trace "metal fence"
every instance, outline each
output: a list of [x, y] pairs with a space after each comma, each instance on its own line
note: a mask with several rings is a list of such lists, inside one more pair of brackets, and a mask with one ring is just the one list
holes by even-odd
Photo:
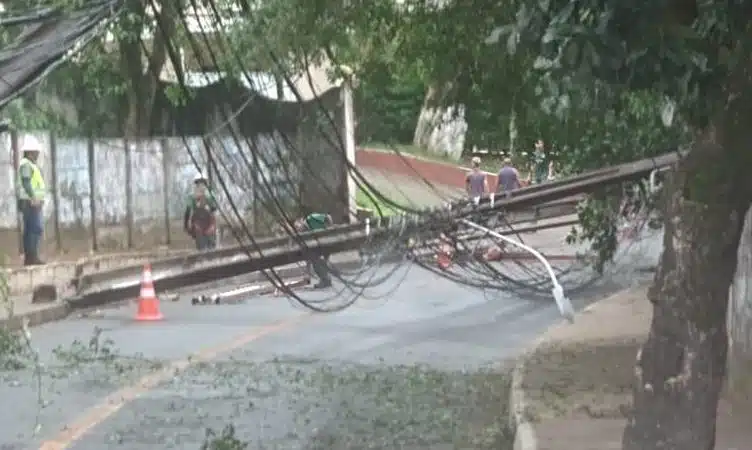
[[[281, 136], [273, 135], [255, 136], [252, 142], [236, 142], [229, 138], [215, 139], [165, 137], [128, 142], [124, 139], [57, 138], [49, 132], [33, 132], [44, 147], [40, 162], [50, 192], [44, 207], [46, 221], [45, 246], [59, 251], [146, 248], [157, 246], [178, 246], [189, 241], [182, 231], [182, 215], [193, 178], [199, 170], [215, 180], [220, 172], [225, 186], [214, 185], [222, 210], [229, 212], [231, 200], [252, 226], [262, 218], [264, 199], [273, 198], [296, 205], [300, 192], [300, 174], [296, 162]], [[16, 168], [20, 157], [19, 144], [23, 142], [24, 134], [6, 134], [0, 140], [0, 165], [5, 176], [0, 175], [0, 246], [7, 255], [10, 248], [18, 248], [19, 220], [16, 203]], [[212, 155], [212, 171], [207, 170], [208, 155]], [[191, 153], [197, 159], [198, 167], [192, 162]]]

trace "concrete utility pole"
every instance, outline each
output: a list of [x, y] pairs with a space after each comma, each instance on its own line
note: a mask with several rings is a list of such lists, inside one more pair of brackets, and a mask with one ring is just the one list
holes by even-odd
[[[353, 92], [356, 82], [352, 69], [349, 66], [341, 65], [340, 70], [344, 80], [342, 87], [342, 92], [344, 111], [344, 143], [347, 163], [354, 167], [356, 146], [355, 137], [355, 122], [354, 111]], [[352, 173], [348, 166], [347, 171], [347, 185], [348, 211], [351, 224], [357, 220], [357, 206], [356, 201], [357, 189], [357, 185]]]

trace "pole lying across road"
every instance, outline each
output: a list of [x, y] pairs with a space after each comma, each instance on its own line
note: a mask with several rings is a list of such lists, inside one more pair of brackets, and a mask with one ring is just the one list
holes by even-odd
[[[249, 242], [244, 244], [222, 249], [179, 256], [164, 258], [151, 262], [151, 272], [157, 279], [166, 274], [179, 274], [196, 268], [222, 264], [240, 260], [245, 260], [248, 256], [249, 251], [256, 253], [262, 257], [269, 250], [293, 245], [298, 246], [301, 238], [305, 242], [316, 241], [329, 236], [342, 236], [342, 234], [365, 229], [363, 223], [336, 226], [328, 229], [313, 232], [301, 233], [297, 239], [291, 236], [275, 237], [256, 241], [255, 245]], [[130, 266], [83, 275], [76, 278], [71, 283], [79, 295], [94, 290], [99, 290], [104, 286], [116, 285], [120, 283], [127, 283], [140, 279], [143, 266], [138, 263]], [[552, 218], [574, 213], [577, 204], [581, 201], [583, 196], [546, 203], [540, 207], [541, 218]], [[385, 217], [378, 220], [371, 219], [369, 225], [371, 229], [389, 228], [390, 217]], [[522, 221], [520, 216], [516, 221]]]
[[[306, 260], [312, 253], [329, 255], [354, 250], [400, 233], [418, 235], [427, 240], [446, 230], [461, 219], [524, 211], [532, 207], [545, 208], [545, 204], [593, 192], [604, 187], [648, 177], [653, 171], [675, 164], [681, 155], [675, 152], [670, 154], [615, 166], [516, 190], [508, 197], [499, 200], [487, 195], [476, 204], [466, 200], [454, 203], [450, 208], [436, 208], [417, 214], [394, 216], [377, 226], [371, 225], [367, 231], [364, 223], [338, 226], [317, 233], [303, 233], [295, 238], [288, 236], [216, 251], [158, 261], [153, 266], [154, 280], [160, 292], [271, 269]], [[118, 269], [128, 279], [111, 283], [107, 281], [107, 273], [88, 275], [79, 279], [79, 295], [69, 300], [70, 306], [86, 308], [137, 297], [140, 286], [139, 276], [141, 267]], [[117, 275], [109, 272], [110, 280], [117, 279]]]

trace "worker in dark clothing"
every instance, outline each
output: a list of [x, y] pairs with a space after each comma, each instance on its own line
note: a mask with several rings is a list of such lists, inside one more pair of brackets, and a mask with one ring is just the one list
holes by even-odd
[[[553, 178], [553, 170], [554, 164], [552, 158], [552, 153], [546, 149], [543, 140], [538, 140], [536, 141], [533, 153], [533, 163], [531, 167], [528, 182], [535, 185], [543, 183]], [[537, 206], [534, 210], [534, 223], [537, 223], [537, 221], [540, 216], [540, 210]]]
[[472, 170], [467, 174], [465, 183], [466, 187], [466, 192], [471, 200], [485, 195], [488, 191], [488, 185], [486, 173], [480, 169], [481, 159], [478, 157], [473, 157], [471, 162], [472, 164]]
[[[329, 227], [333, 222], [330, 215], [322, 213], [311, 213], [300, 219], [295, 222], [295, 229], [299, 232], [323, 230]], [[309, 263], [313, 271], [320, 280], [314, 287], [318, 289], [330, 287], [332, 284], [327, 265], [326, 257], [323, 255], [311, 255], [309, 258]]]
[[540, 184], [548, 180], [553, 178], [553, 174], [554, 164], [552, 158], [552, 152], [546, 149], [543, 140], [539, 140], [536, 141], [533, 153], [533, 161], [530, 170], [529, 180], [531, 184]]
[[194, 179], [193, 193], [189, 196], [184, 214], [184, 229], [195, 241], [197, 249], [201, 251], [206, 250], [211, 250], [216, 248], [216, 212], [218, 208], [216, 200], [209, 190], [207, 180], [202, 174], [198, 174]]
[[512, 166], [511, 158], [508, 157], [503, 160], [503, 165], [498, 174], [498, 182], [496, 192], [497, 194], [509, 196], [513, 190], [520, 188], [520, 179], [518, 170]]

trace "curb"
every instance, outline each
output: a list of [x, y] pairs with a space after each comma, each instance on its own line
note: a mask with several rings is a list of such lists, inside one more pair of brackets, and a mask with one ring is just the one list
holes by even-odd
[[[509, 425], [515, 432], [515, 437], [513, 445], [513, 450], [537, 450], [538, 447], [534, 424], [527, 415], [528, 403], [524, 387], [524, 377], [528, 360], [541, 346], [545, 342], [550, 329], [561, 324], [557, 323], [549, 327], [528, 346], [518, 358], [512, 371], [512, 378], [509, 399]], [[580, 311], [577, 315], [590, 312], [602, 302], [623, 294], [634, 289], [634, 287], [629, 287], [616, 292], [592, 303]]]
[[42, 307], [36, 310], [14, 315], [11, 317], [0, 319], [0, 328], [6, 329], [12, 331], [22, 330], [24, 321], [28, 321], [28, 326], [35, 326], [54, 321], [62, 320], [68, 316], [72, 310], [67, 302], [63, 301], [53, 305]]
[[527, 409], [527, 400], [524, 388], [524, 376], [526, 369], [527, 360], [541, 345], [545, 339], [545, 332], [533, 341], [518, 359], [512, 371], [512, 377], [509, 402], [509, 424], [515, 435], [513, 446], [513, 450], [537, 450], [537, 441], [533, 424], [529, 421], [526, 413]]
[[[43, 306], [38, 309], [22, 313], [16, 314], [11, 317], [0, 319], [0, 328], [12, 331], [16, 331], [22, 329], [24, 321], [28, 321], [30, 327], [64, 319], [77, 309], [65, 299], [64, 299], [52, 305]], [[356, 269], [362, 266], [361, 259], [352, 259], [339, 261], [334, 263], [334, 267], [339, 270], [351, 270]], [[382, 263], [397, 263], [404, 259], [402, 256], [392, 255], [385, 255], [381, 260]], [[292, 270], [288, 273], [280, 274], [286, 276], [284, 278], [300, 276], [305, 273], [305, 269], [301, 268], [298, 270]], [[208, 286], [209, 289], [218, 288], [220, 284], [213, 286]], [[268, 281], [261, 275], [262, 281]], [[272, 286], [270, 292], [275, 292]]]

